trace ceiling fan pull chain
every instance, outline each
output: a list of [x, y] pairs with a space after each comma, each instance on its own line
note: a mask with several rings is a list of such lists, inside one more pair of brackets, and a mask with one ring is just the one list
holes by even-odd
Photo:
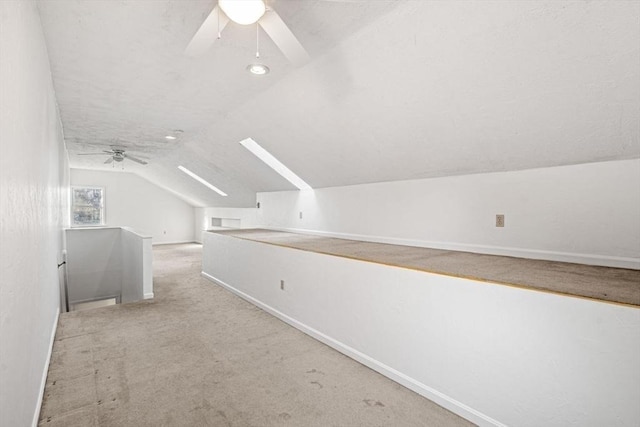
[[259, 25], [260, 24], [256, 23], [256, 58], [258, 58], [260, 57], [259, 50]]
[[220, 21], [220, 10], [218, 10], [217, 15], [217, 22], [218, 34], [217, 38], [220, 39], [221, 39]]

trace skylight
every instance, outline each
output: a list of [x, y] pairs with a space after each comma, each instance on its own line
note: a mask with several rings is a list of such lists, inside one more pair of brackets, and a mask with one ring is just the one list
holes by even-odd
[[197, 181], [216, 192], [222, 196], [226, 196], [228, 195], [216, 187], [199, 176], [188, 169], [182, 166], [178, 166], [178, 169], [185, 173]]
[[310, 190], [313, 188], [310, 186], [267, 151], [251, 138], [247, 138], [239, 143], [242, 145], [279, 174], [300, 190]]

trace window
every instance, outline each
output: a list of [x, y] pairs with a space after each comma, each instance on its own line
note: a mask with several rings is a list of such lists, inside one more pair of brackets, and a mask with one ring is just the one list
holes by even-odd
[[72, 187], [71, 208], [71, 226], [97, 226], [104, 225], [104, 189], [100, 187]]

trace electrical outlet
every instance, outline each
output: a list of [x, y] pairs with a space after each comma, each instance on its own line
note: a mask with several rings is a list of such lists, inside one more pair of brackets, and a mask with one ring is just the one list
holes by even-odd
[[505, 225], [505, 215], [503, 214], [497, 214], [496, 217], [496, 227], [504, 227]]
[[284, 280], [281, 280], [280, 283], [280, 289], [283, 290], [284, 290]]

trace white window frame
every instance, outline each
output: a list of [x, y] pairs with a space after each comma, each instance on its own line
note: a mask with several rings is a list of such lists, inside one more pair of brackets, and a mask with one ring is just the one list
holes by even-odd
[[[72, 228], [95, 227], [100, 227], [105, 226], [106, 222], [105, 213], [105, 197], [106, 191], [105, 187], [95, 186], [89, 186], [79, 185], [77, 186], [71, 186], [70, 205], [70, 223]], [[100, 224], [92, 224], [76, 223], [74, 218], [75, 204], [75, 194], [74, 190], [81, 189], [101, 190], [100, 219]]]

